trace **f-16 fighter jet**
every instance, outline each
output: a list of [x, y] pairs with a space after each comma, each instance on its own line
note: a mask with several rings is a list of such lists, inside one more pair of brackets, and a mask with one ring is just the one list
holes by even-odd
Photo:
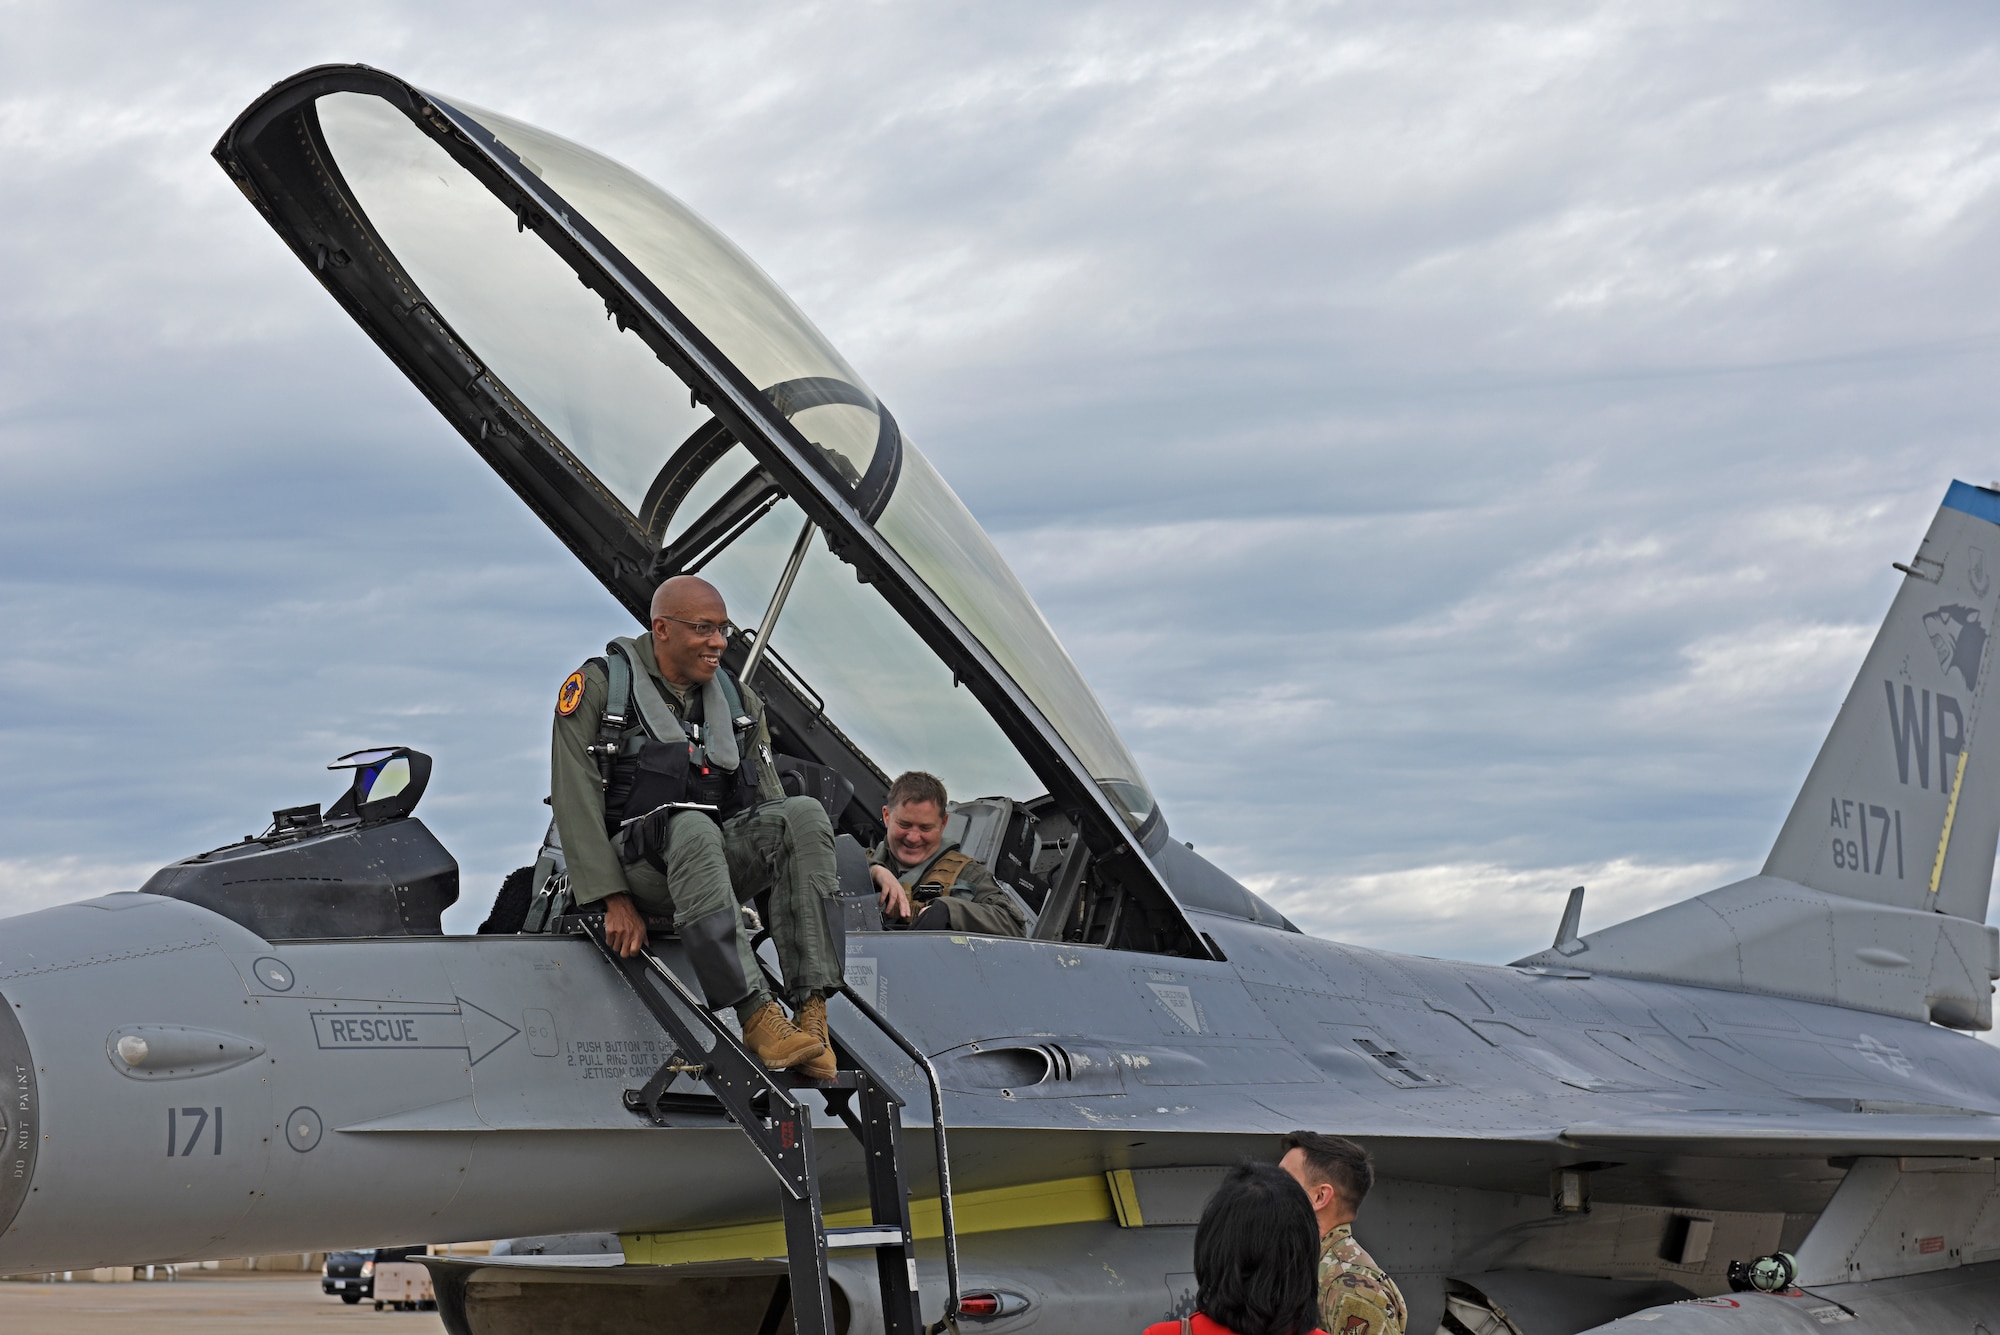
[[[395, 745], [342, 758], [348, 788], [331, 806], [282, 809], [262, 835], [167, 866], [141, 887], [0, 922], [0, 1274], [395, 1243], [529, 1237], [489, 1260], [430, 1258], [450, 1330], [732, 1331], [1135, 1330], [1190, 1310], [1193, 1224], [1220, 1175], [1301, 1128], [1352, 1138], [1373, 1153], [1378, 1178], [1354, 1227], [1407, 1300], [1411, 1332], [1981, 1330], [2000, 1309], [2000, 1054], [1971, 1035], [1990, 1026], [2000, 935], [1984, 924], [2000, 819], [2000, 734], [1987, 738], [2000, 491], [1952, 482], [1760, 875], [1586, 935], [1575, 896], [1548, 950], [1503, 967], [1399, 955], [1312, 938], [1181, 842], [1104, 710], [994, 546], [862, 377], [748, 257], [674, 196], [597, 153], [521, 122], [359, 66], [325, 66], [285, 79], [230, 125], [214, 155], [281, 242], [643, 628], [661, 582], [698, 573], [742, 625], [709, 625], [721, 669], [759, 703], [778, 786], [823, 808], [839, 875], [823, 905], [844, 981], [827, 985], [827, 1077], [766, 1069], [703, 988], [675, 922], [657, 917], [629, 956], [571, 888], [557, 830], [478, 936], [441, 935], [458, 865], [415, 815], [430, 761]], [[1031, 923], [1024, 937], [885, 928], [867, 868], [891, 774], [921, 767], [957, 793], [945, 838], [992, 870]], [[774, 997], [778, 959], [753, 898], [739, 925]]]

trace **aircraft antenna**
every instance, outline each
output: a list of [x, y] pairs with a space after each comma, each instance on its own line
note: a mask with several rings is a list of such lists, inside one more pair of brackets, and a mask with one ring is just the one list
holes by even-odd
[[1553, 945], [1554, 950], [1565, 956], [1577, 954], [1587, 948], [1580, 938], [1580, 923], [1585, 887], [1578, 886], [1571, 889], [1561, 918]]

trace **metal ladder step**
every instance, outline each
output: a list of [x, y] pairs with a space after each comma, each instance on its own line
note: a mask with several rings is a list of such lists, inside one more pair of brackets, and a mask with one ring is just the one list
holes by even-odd
[[[791, 1306], [796, 1335], [835, 1335], [828, 1250], [874, 1249], [887, 1335], [923, 1335], [907, 1181], [900, 1155], [901, 1099], [892, 1086], [831, 1032], [839, 1075], [823, 1083], [765, 1069], [672, 970], [647, 948], [623, 958], [607, 943], [601, 915], [573, 915], [563, 925], [588, 936], [628, 984], [670, 1040], [670, 1054], [643, 1088], [623, 1091], [624, 1106], [662, 1127], [671, 1115], [724, 1116], [737, 1125], [779, 1178], [790, 1281], [772, 1296], [774, 1320], [781, 1300]], [[858, 1141], [867, 1181], [871, 1224], [829, 1229], [824, 1220], [812, 1117], [801, 1096], [811, 1091]], [[859, 996], [843, 986], [841, 991], [855, 1010], [913, 1061], [929, 1085], [949, 1290], [942, 1319], [929, 1328], [933, 1335], [955, 1320], [960, 1304], [956, 1245], [940, 1084], [928, 1058]], [[689, 1080], [708, 1090], [705, 1095], [669, 1088]]]
[[885, 1225], [866, 1225], [825, 1229], [828, 1249], [892, 1246], [902, 1247], [909, 1239], [907, 1234], [900, 1228]]

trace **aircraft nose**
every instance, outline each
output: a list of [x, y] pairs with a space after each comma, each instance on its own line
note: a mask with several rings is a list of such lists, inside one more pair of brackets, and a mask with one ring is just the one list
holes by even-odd
[[40, 1139], [40, 1114], [36, 1068], [13, 1004], [0, 992], [0, 1082], [5, 1088], [0, 1090], [0, 1234], [4, 1236], [27, 1197], [34, 1174], [36, 1152]]

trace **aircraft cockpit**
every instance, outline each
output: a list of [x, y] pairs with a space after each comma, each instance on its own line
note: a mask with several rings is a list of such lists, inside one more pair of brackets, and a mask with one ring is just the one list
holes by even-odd
[[880, 810], [893, 774], [916, 768], [939, 774], [953, 794], [958, 837], [1025, 901], [1037, 938], [1181, 955], [1215, 954], [1186, 908], [1290, 928], [1281, 915], [1172, 840], [1138, 765], [1067, 653], [987, 535], [857, 372], [764, 272], [682, 202], [610, 159], [515, 119], [437, 96], [360, 66], [309, 70], [259, 101], [219, 142], [215, 155], [301, 259], [475, 449], [639, 620], [663, 578], [697, 573], [721, 589], [737, 626], [723, 661], [764, 699], [786, 788], [821, 799], [841, 833], [865, 848], [881, 838]]

